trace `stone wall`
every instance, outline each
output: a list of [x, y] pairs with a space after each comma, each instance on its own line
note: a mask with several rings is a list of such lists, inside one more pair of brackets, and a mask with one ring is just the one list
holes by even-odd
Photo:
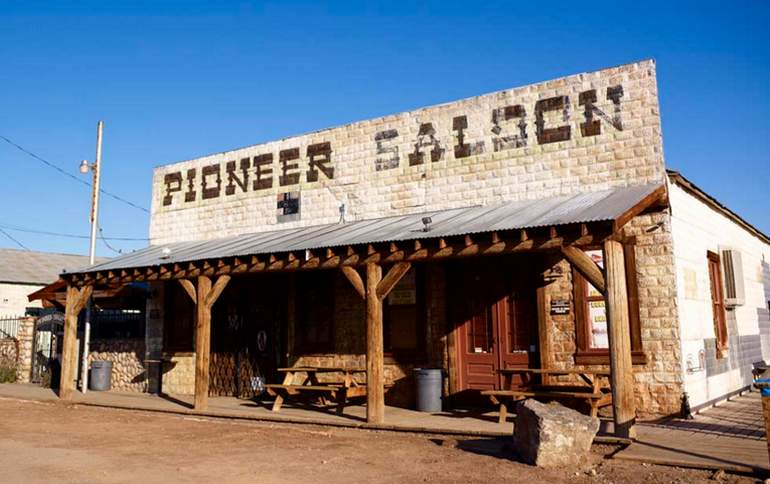
[[33, 349], [34, 329], [36, 318], [30, 317], [25, 317], [21, 319], [17, 336], [19, 352], [18, 356], [17, 373], [17, 382], [22, 383], [28, 383], [30, 380], [32, 367]]
[[[647, 363], [634, 365], [636, 403], [640, 417], [676, 413], [680, 407], [683, 381], [681, 369], [681, 352], [679, 344], [679, 325], [677, 317], [676, 287], [670, 217], [666, 211], [636, 217], [623, 229], [624, 235], [636, 237], [636, 273], [639, 289], [639, 304], [642, 347], [647, 358]], [[563, 276], [548, 286], [546, 304], [550, 304], [550, 299], [568, 299], [571, 303], [570, 313], [565, 315], [548, 316], [554, 367], [569, 368], [582, 367], [575, 364], [576, 342], [575, 305], [572, 283], [572, 275], [569, 263], [560, 256], [553, 255], [550, 260], [552, 266], [560, 266]], [[595, 369], [600, 368], [609, 369], [609, 365], [590, 365]]]
[[[339, 208], [344, 203], [348, 221], [525, 199], [533, 199], [665, 181], [654, 61], [650, 60], [568, 77], [292, 137], [157, 168], [154, 173], [150, 241], [154, 245], [186, 240], [201, 240], [253, 232], [339, 222]], [[293, 206], [298, 205], [298, 214], [291, 215]]]
[[2, 338], [0, 341], [0, 367], [9, 368], [15, 368], [18, 360], [18, 341], [14, 338]]
[[111, 381], [111, 390], [118, 391], [135, 392], [139, 393], [147, 391], [147, 374], [143, 360], [145, 355], [145, 340], [133, 339], [105, 339], [90, 341], [89, 364], [96, 360], [109, 361], [113, 362]]
[[195, 357], [194, 353], [172, 353], [164, 355], [162, 382], [162, 392], [166, 394], [193, 395], [195, 387]]
[[0, 339], [0, 366], [16, 369], [16, 381], [20, 383], [26, 383], [30, 381], [32, 363], [33, 343], [35, 318], [29, 317], [19, 318], [18, 331], [15, 338], [4, 338]]

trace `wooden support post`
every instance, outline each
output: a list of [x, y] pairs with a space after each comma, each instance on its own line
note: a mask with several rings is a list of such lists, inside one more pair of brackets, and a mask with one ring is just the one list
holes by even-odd
[[285, 367], [291, 367], [296, 360], [295, 351], [296, 332], [297, 320], [297, 274], [289, 274], [288, 281], [288, 289], [287, 300], [288, 306], [286, 310], [287, 334], [285, 362]]
[[604, 260], [607, 286], [606, 295], [611, 376], [615, 433], [618, 437], [635, 438], [635, 406], [634, 383], [631, 350], [631, 342], [629, 318], [629, 307], [627, 294], [623, 245], [615, 240], [607, 239], [604, 244]]
[[377, 295], [377, 288], [382, 279], [382, 267], [376, 264], [367, 264], [366, 269], [366, 334], [367, 340], [366, 351], [367, 379], [367, 422], [379, 424], [384, 423], [384, 363], [383, 354], [384, 350], [382, 301]]
[[84, 287], [80, 290], [73, 286], [68, 285], [65, 310], [64, 334], [62, 352], [62, 364], [60, 380], [59, 398], [66, 400], [71, 399], [75, 386], [75, 378], [77, 373], [78, 357], [77, 332], [78, 318], [79, 313], [83, 309], [93, 290], [93, 286], [89, 285]]
[[211, 321], [211, 308], [231, 278], [226, 275], [220, 276], [212, 287], [211, 278], [203, 275], [198, 277], [197, 287], [196, 322], [195, 357], [195, 384], [194, 407], [195, 411], [206, 411], [208, 402], [210, 356]]
[[[536, 290], [537, 310], [538, 336], [540, 359], [540, 366], [544, 369], [553, 369], [553, 359], [550, 341], [550, 335], [551, 329], [549, 323], [550, 322], [547, 304], [546, 286], [544, 281], [538, 285]], [[542, 383], [546, 385], [550, 384], [551, 377], [548, 375], [541, 375]]]
[[[365, 290], [366, 312], [366, 334], [367, 338], [366, 353], [367, 375], [367, 423], [380, 424], [384, 422], [384, 349], [382, 301], [390, 292], [411, 267], [411, 263], [404, 262], [395, 263], [383, 279], [381, 265], [371, 263], [366, 265], [366, 286]], [[356, 280], [358, 275], [356, 271], [348, 271], [344, 273], [356, 289], [360, 286]]]

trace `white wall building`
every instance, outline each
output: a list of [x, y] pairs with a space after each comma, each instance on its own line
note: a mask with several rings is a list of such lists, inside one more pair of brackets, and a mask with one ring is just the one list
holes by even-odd
[[[770, 248], [770, 238], [761, 232], [676, 172], [669, 171], [669, 193], [671, 209], [671, 220], [677, 279], [677, 304], [680, 326], [684, 388], [693, 406], [708, 404], [745, 389], [752, 383], [752, 366], [770, 358]], [[712, 303], [712, 289], [708, 255], [719, 260], [724, 320], [721, 319], [719, 305]], [[719, 335], [719, 324], [724, 324], [725, 333]]]
[[29, 302], [27, 295], [57, 280], [64, 269], [77, 269], [88, 265], [88, 257], [79, 255], [40, 252], [12, 249], [0, 249], [0, 317], [23, 316], [27, 307], [41, 307], [40, 300]]

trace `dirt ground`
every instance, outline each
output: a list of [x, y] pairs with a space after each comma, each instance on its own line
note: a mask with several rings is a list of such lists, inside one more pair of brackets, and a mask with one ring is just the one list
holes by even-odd
[[160, 482], [292, 482], [337, 483], [396, 482], [548, 482], [552, 484], [567, 482], [613, 483], [622, 482], [713, 482], [714, 476], [723, 482], [757, 482], [751, 478], [727, 474], [716, 476], [711, 472], [632, 463], [606, 459], [616, 448], [609, 446], [595, 446], [593, 453], [581, 469], [542, 470], [517, 462], [506, 439], [472, 439], [279, 424], [207, 419], [71, 405], [0, 399], [0, 481], [7, 483], [28, 482], [138, 482], [145, 484]]

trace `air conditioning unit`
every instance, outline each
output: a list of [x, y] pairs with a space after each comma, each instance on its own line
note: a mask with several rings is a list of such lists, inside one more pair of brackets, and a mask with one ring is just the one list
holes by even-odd
[[720, 248], [722, 267], [724, 282], [724, 302], [726, 307], [734, 307], [743, 305], [745, 300], [744, 283], [743, 269], [741, 252], [733, 248]]

